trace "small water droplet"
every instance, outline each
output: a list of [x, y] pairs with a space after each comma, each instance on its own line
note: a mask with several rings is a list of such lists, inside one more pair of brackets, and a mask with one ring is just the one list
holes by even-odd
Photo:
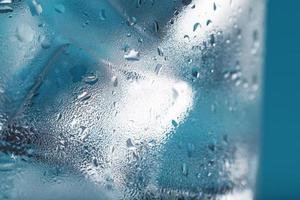
[[155, 68], [155, 72], [158, 76], [159, 74], [162, 69], [162, 65], [161, 64], [157, 64]]
[[229, 141], [228, 136], [226, 133], [224, 136], [223, 134], [223, 140], [227, 145]]
[[187, 41], [190, 39], [188, 35], [184, 35], [184, 39]]
[[216, 146], [213, 144], [209, 144], [208, 147], [210, 151], [214, 152], [216, 150]]
[[143, 38], [139, 38], [138, 41], [139, 43], [143, 43], [144, 39], [143, 41]]
[[159, 25], [157, 21], [155, 20], [153, 24], [154, 27], [154, 31], [157, 33], [159, 30]]
[[[0, 94], [2, 94], [6, 91], [5, 90], [1, 85], [0, 87]], [[0, 114], [0, 116], [1, 116], [1, 115]]]
[[195, 151], [195, 147], [192, 143], [188, 143], [187, 146], [187, 152], [189, 157], [191, 157], [194, 151]]
[[126, 60], [131, 61], [138, 61], [140, 59], [140, 55], [139, 52], [133, 49], [131, 49], [128, 54], [125, 54], [124, 57]]
[[92, 74], [89, 75], [84, 78], [84, 82], [90, 85], [93, 85], [98, 81], [98, 77], [96, 75]]
[[137, 20], [135, 17], [129, 17], [126, 22], [128, 26], [134, 26], [136, 24]]
[[114, 87], [117, 87], [118, 85], [118, 78], [115, 76], [113, 76], [111, 80], [113, 84]]
[[97, 167], [99, 166], [97, 159], [98, 158], [93, 158], [93, 160], [92, 161], [94, 166]]
[[192, 71], [192, 76], [197, 79], [199, 78], [200, 74], [199, 70], [197, 68], [193, 68]]
[[137, 0], [137, 8], [139, 8], [142, 4], [142, 0]]
[[211, 34], [210, 37], [210, 42], [211, 46], [215, 46], [215, 38], [214, 34]]
[[99, 15], [99, 16], [102, 21], [105, 21], [107, 18], [105, 9], [101, 9]]
[[130, 138], [126, 140], [126, 145], [129, 149], [133, 149], [134, 147], [134, 145], [131, 139]]
[[46, 38], [46, 37], [42, 35], [40, 36], [39, 37], [39, 41], [41, 42], [41, 46], [43, 49], [47, 49], [50, 48], [51, 44], [51, 43], [50, 39]]
[[163, 56], [164, 55], [163, 50], [159, 47], [158, 46], [157, 51], [159, 56]]
[[201, 25], [198, 21], [197, 23], [194, 24], [193, 28], [193, 32], [195, 32], [198, 28], [199, 27], [200, 29]]
[[182, 173], [184, 176], [188, 176], [188, 171], [186, 163], [183, 163], [181, 167]]
[[58, 121], [62, 118], [62, 114], [60, 113], [58, 113], [56, 119], [56, 121]]
[[172, 120], [171, 122], [174, 127], [177, 127], [178, 125], [177, 121], [176, 120]]
[[211, 20], [207, 20], [206, 25], [208, 26], [213, 22]]
[[65, 6], [62, 4], [59, 4], [55, 5], [55, 11], [62, 14], [63, 13], [65, 12]]

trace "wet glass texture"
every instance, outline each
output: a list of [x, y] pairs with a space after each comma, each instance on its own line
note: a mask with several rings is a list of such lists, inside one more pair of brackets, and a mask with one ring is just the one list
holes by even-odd
[[264, 31], [264, 0], [0, 0], [0, 199], [14, 200], [101, 199], [240, 199], [253, 199], [259, 146], [263, 43]]

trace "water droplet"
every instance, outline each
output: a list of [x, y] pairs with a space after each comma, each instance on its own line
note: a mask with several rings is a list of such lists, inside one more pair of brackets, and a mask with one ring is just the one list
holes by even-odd
[[2, 6], [0, 8], [0, 13], [6, 13], [14, 11], [12, 10], [14, 9], [10, 6], [6, 5]]
[[162, 68], [162, 65], [161, 64], [157, 64], [155, 68], [155, 72], [158, 76]]
[[90, 98], [91, 97], [87, 92], [83, 92], [77, 96], [77, 99], [83, 101], [84, 101]]
[[56, 6], [55, 4], [55, 11], [59, 13], [64, 13], [65, 11], [65, 6], [61, 4], [57, 4]]
[[[0, 86], [0, 94], [2, 94], [6, 91], [5, 90], [4, 88]], [[1, 116], [1, 115], [0, 114], [0, 116]]]
[[12, 0], [0, 0], [0, 4], [8, 4], [12, 3]]
[[60, 113], [58, 113], [56, 119], [56, 121], [58, 121], [62, 118], [62, 114]]
[[194, 24], [193, 29], [194, 33], [198, 28], [199, 27], [200, 29], [201, 25], [198, 21], [197, 23]]
[[134, 26], [136, 24], [137, 20], [135, 17], [129, 17], [126, 22], [128, 26]]
[[33, 0], [31, 1], [30, 10], [33, 16], [36, 15], [40, 15], [42, 13], [43, 9], [40, 3], [35, 0]]
[[208, 26], [213, 22], [211, 20], [207, 20], [206, 25]]
[[105, 21], [107, 18], [105, 9], [101, 9], [99, 15], [99, 16], [102, 21]]
[[138, 61], [140, 57], [140, 56], [139, 52], [134, 50], [135, 49], [131, 49], [128, 54], [125, 54], [124, 57], [126, 60], [131, 61]]
[[184, 39], [187, 41], [190, 39], [188, 35], [184, 35]]
[[93, 85], [98, 81], [98, 77], [96, 75], [92, 74], [89, 75], [84, 78], [84, 82], [90, 85]]
[[116, 87], [118, 86], [118, 78], [115, 76], [113, 76], [111, 80], [113, 82], [113, 86]]
[[225, 134], [224, 136], [223, 134], [223, 140], [227, 145], [229, 141], [228, 137], [229, 136]]
[[182, 173], [184, 176], [188, 176], [188, 171], [187, 166], [184, 162], [181, 167]]
[[211, 104], [211, 112], [215, 112], [216, 110], [216, 106], [213, 104]]
[[100, 165], [98, 163], [97, 158], [93, 158], [93, 164], [96, 168], [97, 167]]
[[151, 147], [155, 146], [156, 142], [156, 141], [152, 139], [152, 141], [151, 139], [148, 143], [148, 145]]
[[133, 149], [134, 147], [134, 145], [131, 139], [130, 138], [126, 140], [126, 145], [129, 149]]
[[173, 120], [171, 122], [174, 127], [177, 127], [178, 125], [177, 121]]
[[41, 42], [41, 46], [43, 49], [47, 49], [50, 48], [51, 44], [51, 41], [47, 38], [45, 36], [41, 35], [40, 37], [39, 35], [39, 41]]
[[10, 171], [15, 169], [15, 164], [13, 163], [0, 163], [0, 171]]
[[195, 147], [192, 143], [188, 143], [187, 146], [187, 152], [189, 157], [191, 157], [194, 151], [195, 151]]
[[159, 47], [158, 46], [157, 51], [159, 56], [163, 56], [164, 55], [163, 50]]
[[200, 74], [199, 70], [197, 68], [193, 68], [192, 71], [192, 76], [197, 79], [198, 77], [199, 79]]
[[143, 38], [139, 38], [138, 41], [139, 43], [143, 43], [144, 39], [143, 41]]
[[210, 37], [210, 42], [211, 46], [215, 46], [215, 38], [214, 34], [211, 34]]
[[21, 25], [17, 28], [16, 33], [16, 35], [17, 39], [21, 42], [30, 42], [32, 41], [34, 36], [34, 32], [32, 28], [27, 24], [19, 24]]
[[137, 0], [137, 7], [140, 7], [142, 3], [142, 0]]
[[159, 25], [157, 21], [155, 20], [153, 24], [154, 27], [154, 31], [157, 33], [159, 30]]
[[216, 146], [213, 144], [209, 144], [208, 146], [209, 150], [211, 150], [213, 152], [216, 150]]

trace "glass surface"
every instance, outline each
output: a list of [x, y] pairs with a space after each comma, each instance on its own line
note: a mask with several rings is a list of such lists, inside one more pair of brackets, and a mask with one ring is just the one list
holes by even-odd
[[259, 145], [264, 27], [264, 0], [63, 0], [0, 0], [0, 199], [186, 199], [253, 199], [259, 150]]

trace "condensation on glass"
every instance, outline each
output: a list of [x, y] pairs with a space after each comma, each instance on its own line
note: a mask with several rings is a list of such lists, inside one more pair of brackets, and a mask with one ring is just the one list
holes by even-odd
[[0, 0], [0, 195], [0, 199], [181, 199], [253, 199], [259, 152], [259, 145], [264, 29], [264, 0], [87, 0]]

